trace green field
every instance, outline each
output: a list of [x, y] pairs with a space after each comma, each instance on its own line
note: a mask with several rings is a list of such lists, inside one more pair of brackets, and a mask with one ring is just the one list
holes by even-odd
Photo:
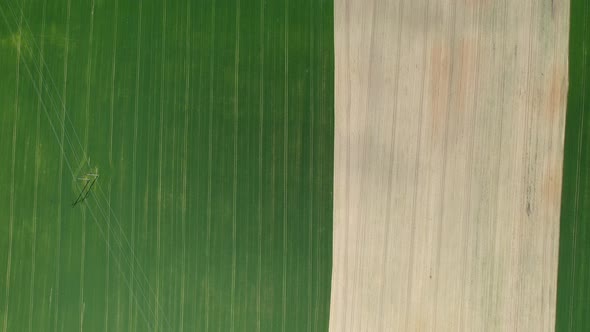
[[566, 125], [561, 217], [559, 259], [556, 331], [590, 331], [590, 283], [590, 154], [590, 55], [587, 51], [590, 47], [590, 3], [586, 0], [571, 0], [571, 9], [569, 52], [569, 88]]
[[[0, 7], [0, 277], [0, 331], [328, 331], [332, 253], [332, 209], [334, 102], [333, 2], [329, 1], [272, 1], [260, 0], [162, 1], [92, 0], [88, 1], [2, 0]], [[92, 171], [100, 175], [85, 201], [71, 207], [86, 183], [78, 178]]]

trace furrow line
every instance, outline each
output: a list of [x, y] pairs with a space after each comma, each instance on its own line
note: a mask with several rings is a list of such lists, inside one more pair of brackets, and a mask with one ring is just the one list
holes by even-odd
[[283, 185], [284, 189], [283, 202], [283, 257], [282, 284], [282, 332], [285, 332], [286, 326], [287, 300], [287, 261], [288, 255], [287, 251], [288, 221], [288, 210], [287, 206], [288, 198], [288, 129], [289, 104], [288, 91], [289, 87], [288, 82], [288, 56], [289, 20], [288, 11], [289, 1], [286, 0], [285, 5], [285, 33], [284, 50], [285, 54], [284, 73], [284, 119], [283, 158]]
[[155, 326], [156, 332], [159, 330], [159, 317], [160, 277], [160, 265], [161, 255], [160, 251], [161, 233], [162, 194], [162, 164], [163, 160], [162, 156], [163, 152], [164, 107], [165, 91], [164, 87], [165, 75], [165, 59], [166, 37], [166, 0], [162, 1], [162, 34], [161, 57], [160, 98], [160, 117], [159, 124], [160, 128], [159, 137], [159, 145], [158, 178], [157, 201], [158, 199], [157, 212], [156, 237], [156, 275], [155, 314]]
[[[20, 50], [20, 41], [17, 45], [16, 81], [15, 88], [15, 95], [14, 116], [13, 127], [11, 160], [10, 201], [8, 245], [6, 279], [6, 289], [4, 314], [3, 325], [3, 332], [7, 331], [8, 316], [10, 297], [11, 261], [12, 263], [13, 232], [14, 222], [14, 210], [15, 174], [16, 150], [17, 132], [18, 128], [17, 124], [19, 115], [19, 93], [20, 71], [20, 63], [21, 59]], [[21, 26], [19, 23], [19, 36], [21, 32]], [[21, 24], [22, 22], [22, 12], [21, 14]]]
[[[132, 162], [132, 167], [131, 210], [131, 238], [130, 251], [133, 252], [135, 245], [135, 238], [136, 196], [137, 178], [136, 174], [137, 166], [137, 147], [138, 125], [139, 100], [141, 57], [141, 35], [142, 31], [141, 27], [142, 21], [142, 0], [139, 0], [138, 7], [138, 26], [137, 47], [135, 92], [134, 111], [134, 124]], [[134, 283], [131, 281], [129, 289], [129, 303], [128, 314], [129, 318], [128, 325], [128, 331], [134, 331], [133, 323], [134, 293]], [[132, 260], [130, 267], [130, 278], [133, 282], [135, 279], [135, 260]]]
[[214, 67], [214, 53], [215, 39], [215, 2], [213, 0], [211, 12], [211, 31], [210, 60], [209, 103], [208, 146], [208, 173], [207, 196], [207, 214], [206, 247], [206, 262], [205, 285], [205, 331], [209, 331], [209, 314], [210, 278], [211, 278], [210, 274], [211, 228], [212, 208], [211, 204], [212, 184], [212, 128], [213, 106], [214, 106], [213, 99]]
[[259, 139], [259, 152], [258, 161], [259, 165], [258, 174], [258, 259], [256, 303], [257, 308], [256, 313], [256, 331], [261, 332], [261, 300], [262, 256], [262, 196], [263, 174], [262, 170], [263, 160], [262, 154], [263, 144], [264, 114], [264, 0], [260, 0], [261, 9], [260, 28], [260, 87], [259, 105], [260, 104], [260, 124]]
[[54, 327], [54, 331], [58, 332], [59, 310], [60, 278], [61, 238], [62, 210], [62, 196], [63, 164], [65, 156], [64, 153], [65, 125], [67, 94], [68, 60], [69, 52], [69, 40], [70, 20], [71, 0], [68, 0], [67, 7], [66, 32], [65, 39], [64, 73], [63, 84], [62, 115], [61, 122], [60, 153], [60, 158], [58, 176], [58, 192], [57, 223], [58, 221], [56, 243], [57, 241], [56, 263], [55, 292]]
[[234, 332], [235, 326], [235, 313], [236, 269], [237, 252], [236, 233], [237, 201], [237, 170], [238, 148], [237, 144], [238, 140], [239, 102], [239, 59], [240, 37], [239, 29], [240, 19], [240, 0], [237, 0], [236, 17], [236, 39], [234, 69], [234, 143], [233, 181], [232, 214], [232, 268], [230, 312], [230, 331]]
[[187, 201], [186, 197], [187, 189], [187, 174], [188, 168], [187, 164], [188, 160], [188, 134], [190, 81], [191, 64], [190, 59], [190, 0], [187, 0], [186, 23], [186, 37], [185, 45], [186, 49], [185, 58], [185, 93], [184, 116], [184, 130], [183, 155], [182, 176], [181, 225], [182, 256], [181, 271], [180, 316], [180, 326], [179, 331], [183, 332], [184, 330], [185, 293], [186, 249], [186, 211]]
[[[33, 210], [33, 219], [31, 249], [31, 278], [30, 287], [29, 310], [29, 315], [28, 328], [29, 332], [33, 331], [34, 294], [35, 283], [36, 261], [37, 222], [38, 216], [38, 197], [40, 158], [40, 129], [42, 106], [42, 95], [38, 94], [36, 131], [35, 144], [35, 164], [34, 185]], [[42, 10], [41, 35], [44, 35], [45, 29], [46, 1], [43, 1]], [[40, 63], [43, 63], [44, 51], [44, 40], [42, 37], [39, 52]], [[38, 85], [43, 87], [43, 71], [39, 69]]]

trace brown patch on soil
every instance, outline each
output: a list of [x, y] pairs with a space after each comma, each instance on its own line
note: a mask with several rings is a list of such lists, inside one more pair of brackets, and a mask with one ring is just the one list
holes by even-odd
[[460, 79], [458, 83], [457, 110], [461, 111], [465, 111], [467, 99], [467, 91], [469, 87], [473, 87], [475, 84], [475, 68], [474, 64], [476, 51], [476, 46], [472, 39], [461, 39], [459, 54], [460, 68]]
[[544, 96], [541, 97], [544, 102], [540, 110], [540, 119], [545, 123], [539, 124], [548, 130], [547, 135], [551, 135], [552, 138], [545, 138], [550, 140], [553, 145], [547, 152], [551, 155], [550, 163], [547, 168], [542, 184], [542, 197], [544, 203], [554, 208], [558, 207], [561, 201], [562, 167], [561, 157], [563, 153], [563, 141], [556, 139], [557, 132], [555, 130], [561, 126], [559, 123], [563, 120], [566, 110], [567, 86], [567, 67], [561, 65], [555, 64], [550, 67], [550, 72], [545, 76], [544, 89]]
[[542, 182], [542, 197], [543, 203], [541, 204], [546, 204], [547, 208], [553, 211], [555, 211], [560, 206], [561, 199], [562, 179], [562, 164], [552, 161], [548, 168], [544, 178]]
[[430, 52], [430, 99], [431, 105], [430, 109], [432, 117], [434, 133], [435, 135], [439, 132], [440, 127], [446, 120], [447, 102], [449, 94], [450, 58], [450, 49], [448, 45], [439, 41], [436, 41]]
[[565, 112], [565, 104], [567, 89], [567, 74], [566, 76], [567, 67], [565, 67], [554, 64], [549, 75], [549, 83], [545, 86], [549, 87], [546, 106], [542, 115], [547, 116], [549, 121], [558, 121], [561, 112]]
[[489, 0], [465, 0], [464, 2], [466, 7], [487, 6], [489, 2]]

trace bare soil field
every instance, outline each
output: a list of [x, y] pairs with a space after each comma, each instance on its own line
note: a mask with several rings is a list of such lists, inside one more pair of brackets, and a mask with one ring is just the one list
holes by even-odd
[[567, 85], [569, 1], [515, 1], [344, 0], [335, 2], [335, 128], [334, 231], [330, 331], [553, 331], [555, 323], [560, 206]]

